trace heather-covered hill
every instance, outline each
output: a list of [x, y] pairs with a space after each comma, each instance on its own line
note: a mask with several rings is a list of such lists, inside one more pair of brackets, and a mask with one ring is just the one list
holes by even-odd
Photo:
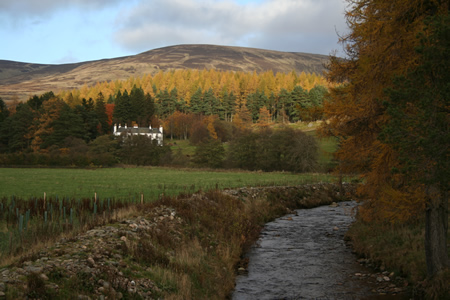
[[25, 63], [0, 60], [0, 96], [5, 100], [11, 100], [15, 95], [21, 100], [25, 100], [30, 96], [50, 91], [58, 92], [58, 90], [79, 88], [84, 85], [92, 85], [97, 82], [126, 79], [132, 76], [141, 76], [145, 74], [155, 74], [161, 70], [188, 69], [210, 69], [252, 72], [262, 72], [270, 70], [274, 72], [282, 72], [287, 73], [291, 71], [322, 74], [324, 70], [324, 64], [328, 61], [328, 57], [324, 55], [275, 51], [251, 48], [210, 45], [178, 45], [151, 50], [137, 55], [131, 56], [70, 64], [52, 65]]

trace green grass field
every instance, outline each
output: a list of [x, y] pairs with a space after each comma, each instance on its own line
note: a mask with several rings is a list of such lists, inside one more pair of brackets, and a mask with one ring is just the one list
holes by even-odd
[[[154, 167], [129, 167], [125, 168], [73, 169], [57, 168], [0, 168], [0, 196], [35, 197], [43, 196], [44, 192], [49, 196], [70, 197], [93, 197], [96, 192], [100, 198], [128, 198], [139, 197], [142, 193], [146, 199], [155, 199], [163, 193], [167, 195], [176, 195], [182, 192], [192, 193], [201, 189], [206, 190], [214, 188], [232, 188], [246, 186], [288, 185], [296, 185], [309, 182], [323, 181], [328, 182], [335, 179], [330, 175], [322, 174], [294, 174], [277, 172], [273, 173], [220, 170], [216, 171], [195, 169], [181, 169]], [[336, 149], [336, 141], [331, 138], [324, 139], [318, 138], [314, 127], [305, 132], [317, 138], [319, 149], [319, 162], [322, 170], [327, 170], [331, 163], [332, 154]], [[195, 146], [191, 145], [188, 140], [174, 140], [170, 141], [173, 151], [180, 148], [184, 154], [191, 156], [195, 153]], [[296, 123], [295, 126], [307, 127], [306, 123]]]
[[289, 185], [296, 185], [304, 183], [322, 181], [327, 182], [335, 180], [333, 176], [324, 174], [300, 174], [278, 173], [218, 171], [191, 169], [179, 169], [156, 167], [132, 167], [128, 168], [73, 169], [29, 168], [0, 168], [0, 196], [15, 196], [20, 197], [43, 196], [44, 192], [49, 196], [70, 197], [93, 197], [96, 192], [100, 198], [127, 198], [140, 197], [141, 192], [146, 199], [155, 199], [161, 194], [176, 195], [183, 191], [188, 193], [200, 190], [207, 190], [217, 187], [221, 189], [248, 186]]
[[318, 157], [318, 161], [320, 165], [325, 167], [332, 163], [333, 154], [337, 149], [337, 143], [335, 138], [322, 138], [318, 137], [316, 131], [314, 130], [310, 130], [312, 131], [306, 131], [305, 133], [309, 135], [311, 135], [315, 137], [317, 141], [319, 149]]

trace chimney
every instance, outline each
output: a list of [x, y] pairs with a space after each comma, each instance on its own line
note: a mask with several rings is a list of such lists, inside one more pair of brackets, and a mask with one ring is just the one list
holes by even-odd
[[114, 124], [113, 131], [114, 135], [117, 131], [117, 124]]
[[162, 125], [160, 125], [159, 130], [161, 134], [163, 133], [163, 129]]

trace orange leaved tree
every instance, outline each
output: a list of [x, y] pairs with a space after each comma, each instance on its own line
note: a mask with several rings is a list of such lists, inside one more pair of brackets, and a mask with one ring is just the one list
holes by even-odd
[[[413, 74], [428, 62], [421, 52], [416, 50], [433, 31], [425, 28], [430, 19], [448, 15], [448, 1], [430, 0], [346, 0], [349, 4], [346, 18], [350, 29], [349, 33], [341, 37], [341, 41], [345, 48], [346, 58], [331, 57], [327, 79], [338, 85], [330, 90], [329, 100], [323, 105], [327, 121], [321, 130], [324, 135], [339, 137], [340, 145], [336, 155], [340, 162], [339, 169], [343, 172], [359, 173], [365, 180], [360, 191], [365, 193], [367, 199], [361, 214], [364, 218], [373, 220], [406, 221], [426, 212], [426, 245], [427, 269], [430, 276], [448, 268], [448, 258], [446, 246], [448, 222], [448, 186], [441, 184], [442, 180], [436, 176], [430, 181], [430, 176], [424, 172], [408, 172], [407, 163], [413, 161], [416, 169], [427, 164], [431, 166], [438, 161], [423, 152], [405, 145], [414, 145], [419, 148], [421, 143], [431, 143], [440, 139], [419, 139], [410, 128], [404, 131], [399, 130], [398, 123], [392, 122], [395, 118], [404, 117], [404, 125], [420, 127], [416, 122], [409, 122], [405, 116], [419, 115], [425, 123], [425, 118], [434, 118], [437, 114], [426, 113], [420, 103], [421, 99], [410, 93], [408, 99], [398, 96], [403, 87], [394, 79]], [[431, 70], [426, 76], [414, 79], [422, 82], [421, 88], [427, 90], [438, 89], [449, 90], [443, 85], [433, 84], [433, 73]], [[448, 98], [444, 98], [436, 109], [446, 109], [448, 114]], [[406, 133], [403, 140], [392, 138], [400, 132]], [[448, 161], [448, 150], [440, 158], [440, 162]], [[433, 123], [429, 119], [423, 126]], [[441, 213], [429, 213], [437, 209]], [[446, 54], [440, 54], [442, 60]], [[438, 67], [436, 58], [433, 62]], [[422, 38], [417, 37], [422, 32]], [[448, 144], [442, 148], [448, 149]]]

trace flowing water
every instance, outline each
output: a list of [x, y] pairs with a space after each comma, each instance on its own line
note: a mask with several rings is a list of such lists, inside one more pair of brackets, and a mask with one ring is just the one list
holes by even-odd
[[296, 210], [296, 214], [285, 216], [267, 224], [262, 232], [259, 240], [248, 254], [249, 264], [246, 274], [238, 276], [232, 299], [236, 300], [253, 299], [406, 299], [403, 297], [381, 296], [376, 293], [376, 276], [373, 283], [368, 280], [356, 275], [370, 273], [371, 271], [360, 265], [344, 241], [344, 235], [353, 220], [352, 208], [357, 204], [353, 202], [342, 202], [337, 207], [325, 206], [309, 209]]

